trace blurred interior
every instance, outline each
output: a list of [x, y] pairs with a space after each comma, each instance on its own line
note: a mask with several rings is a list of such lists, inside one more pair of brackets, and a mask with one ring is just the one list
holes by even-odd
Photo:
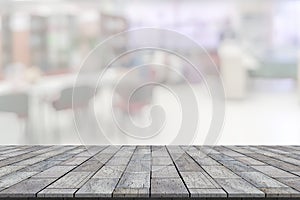
[[[226, 116], [222, 133], [216, 144], [300, 144], [300, 22], [300, 1], [288, 0], [255, 0], [251, 1], [235, 0], [222, 1], [218, 0], [189, 0], [185, 1], [173, 0], [159, 1], [136, 0], [130, 1], [112, 0], [3, 0], [0, 3], [0, 116], [1, 144], [80, 144], [84, 141], [79, 138], [74, 125], [71, 99], [73, 83], [83, 60], [92, 49], [102, 41], [110, 36], [123, 31], [144, 27], [151, 27], [169, 29], [186, 35], [204, 47], [219, 69], [223, 79], [226, 93]], [[167, 144], [178, 127], [178, 106], [174, 97], [164, 90], [156, 87], [148, 90], [146, 96], [138, 97], [128, 114], [133, 115], [138, 124], [149, 123], [147, 118], [149, 98], [166, 108], [167, 123], [161, 137], [150, 141], [154, 144]], [[111, 113], [107, 100], [110, 90], [106, 88], [97, 92], [97, 104], [92, 107], [90, 95], [85, 87], [82, 100], [77, 106], [84, 118], [87, 132], [97, 132], [97, 125], [88, 123], [94, 112], [102, 118]], [[181, 73], [187, 73], [182, 64], [166, 54], [157, 55], [151, 52], [146, 55], [135, 54], [134, 58], [124, 58], [109, 73], [121, 73], [135, 62], [144, 63], [148, 60], [158, 60], [162, 63], [167, 63], [175, 68]], [[179, 92], [184, 92], [185, 88], [180, 78], [157, 68], [155, 72], [161, 82], [167, 83]], [[210, 111], [207, 105], [200, 102], [199, 111], [204, 123], [209, 123], [206, 118]], [[116, 143], [139, 143], [138, 139], [125, 141], [117, 135]], [[136, 74], [134, 78], [145, 79], [151, 77], [151, 72]], [[200, 81], [193, 81], [193, 76], [191, 72], [188, 76], [194, 87], [202, 88]], [[118, 101], [115, 106], [119, 113], [124, 111], [122, 101]], [[203, 144], [200, 132], [192, 143]], [[121, 87], [118, 98], [128, 95]], [[199, 88], [199, 97], [203, 95]], [[124, 124], [128, 119], [122, 118]], [[108, 126], [107, 130], [114, 130]], [[95, 143], [107, 143], [103, 141]]]

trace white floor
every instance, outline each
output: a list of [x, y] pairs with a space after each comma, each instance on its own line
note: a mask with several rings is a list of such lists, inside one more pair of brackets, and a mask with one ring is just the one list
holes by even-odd
[[[271, 80], [258, 79], [250, 81], [247, 98], [243, 100], [226, 100], [226, 117], [224, 123], [223, 129], [215, 143], [222, 145], [243, 145], [250, 144], [254, 145], [263, 144], [269, 145], [300, 144], [300, 102], [297, 93], [296, 82], [293, 80]], [[8, 114], [0, 114], [0, 128], [1, 132], [0, 141], [1, 144], [22, 144], [27, 143], [50, 144], [67, 144], [98, 143], [94, 136], [98, 131], [89, 131], [83, 133], [79, 133], [81, 141], [73, 125], [72, 112], [60, 113], [59, 124], [49, 116], [40, 120], [46, 121], [46, 126], [38, 121], [34, 124], [42, 126], [37, 128], [38, 133], [33, 140], [27, 140], [22, 129], [22, 124], [14, 115]], [[119, 137], [117, 133], [109, 140], [114, 143], [137, 144], [169, 144], [176, 135], [180, 126], [180, 107], [177, 103], [176, 98], [164, 89], [159, 89], [155, 92], [154, 99], [160, 103], [166, 114], [166, 123], [164, 128], [159, 135], [147, 140], [122, 138], [118, 141], [114, 140], [113, 137]], [[193, 144], [204, 144], [202, 143], [210, 123], [211, 113], [211, 103], [204, 100], [205, 92], [201, 92], [204, 87], [200, 86], [195, 86], [199, 103], [199, 128]], [[103, 102], [99, 101], [100, 106], [107, 109], [101, 109], [100, 115], [106, 115], [111, 113], [107, 102]], [[184, 86], [179, 86], [172, 89], [178, 92], [185, 92]], [[81, 121], [84, 123], [89, 121], [86, 117]], [[136, 124], [143, 123], [142, 120], [137, 119]], [[105, 130], [113, 131], [112, 127]], [[84, 138], [90, 138], [91, 142], [88, 141]], [[48, 114], [52, 112], [48, 107]], [[89, 130], [93, 129], [88, 125]]]

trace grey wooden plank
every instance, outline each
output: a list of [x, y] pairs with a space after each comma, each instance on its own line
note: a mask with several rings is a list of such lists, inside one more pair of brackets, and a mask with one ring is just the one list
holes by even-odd
[[181, 148], [185, 150], [185, 152], [192, 156], [196, 156], [203, 157], [207, 156], [207, 154], [201, 151], [197, 148], [194, 146], [189, 146], [184, 149], [185, 148], [181, 146]]
[[134, 154], [131, 158], [132, 161], [145, 160], [151, 160], [152, 159], [151, 154]]
[[70, 150], [68, 150], [69, 155], [70, 154], [73, 154], [74, 156], [81, 153], [82, 152], [86, 150], [86, 148], [82, 146], [77, 146], [77, 147]]
[[211, 158], [206, 156], [207, 157], [204, 157], [192, 156], [193, 158], [199, 165], [203, 166], [207, 166], [214, 165], [212, 166], [222, 165], [218, 163], [218, 162]]
[[274, 146], [267, 146], [262, 145], [258, 146], [258, 148], [263, 149], [268, 151], [273, 152], [277, 154], [290, 154], [288, 153], [293, 150], [289, 149], [283, 149], [279, 146], [275, 145], [277, 146], [272, 145]]
[[188, 188], [188, 189], [193, 188], [207, 189], [212, 188], [217, 188], [215, 184], [214, 184], [212, 179], [206, 176], [201, 172], [182, 172], [180, 173], [184, 181]]
[[0, 192], [0, 197], [35, 197], [38, 192], [49, 184], [55, 180], [56, 179], [27, 179], [6, 189]]
[[26, 166], [34, 164], [42, 161], [46, 159], [45, 157], [38, 156], [34, 156], [34, 157], [24, 160], [21, 161], [13, 164], [14, 165], [22, 166]]
[[290, 172], [300, 177], [300, 171], [292, 171], [294, 172]]
[[279, 156], [275, 154], [274, 157], [275, 158], [282, 161], [293, 164], [299, 166], [300, 166], [300, 161], [299, 159], [295, 159], [287, 156], [286, 154], [281, 156]]
[[218, 161], [227, 160], [233, 160], [235, 159], [222, 153], [218, 153], [220, 154], [209, 154], [210, 157]]
[[228, 197], [238, 197], [242, 198], [251, 197], [265, 197], [265, 194], [261, 191], [255, 187], [244, 180], [240, 178], [230, 178], [218, 179], [219, 178], [215, 179], [218, 184], [225, 190], [228, 195]]
[[38, 172], [20, 172], [18, 171], [1, 177], [0, 182], [0, 188], [6, 188], [11, 186], [19, 182], [32, 176]]
[[62, 153], [69, 152], [74, 149], [77, 149], [74, 147], [61, 146], [61, 147], [54, 150], [50, 151], [47, 152], [42, 154], [43, 155], [39, 155], [42, 157], [49, 158]]
[[60, 165], [71, 165], [71, 166], [83, 164], [82, 163], [89, 159], [89, 157], [73, 157], [61, 163]]
[[35, 154], [42, 155], [45, 153], [51, 152], [54, 151], [61, 149], [62, 149], [62, 146], [48, 146], [46, 147], [45, 145], [45, 148], [40, 149], [36, 151], [34, 151]]
[[185, 152], [181, 147], [177, 146], [168, 146], [166, 147], [169, 152], [171, 155], [174, 154], [184, 154]]
[[150, 188], [116, 188], [113, 193], [113, 197], [117, 197], [134, 198], [140, 198], [144, 197], [146, 198], [150, 196], [149, 189]]
[[260, 188], [260, 190], [262, 190], [265, 194], [266, 192], [266, 197], [281, 198], [291, 198], [300, 197], [300, 192], [297, 191], [291, 188]]
[[0, 177], [11, 173], [16, 171], [24, 167], [22, 166], [14, 166], [8, 165], [10, 166], [5, 166], [0, 168]]
[[272, 178], [260, 172], [240, 172], [239, 174], [240, 176], [248, 181], [254, 185], [259, 188], [266, 188], [283, 187], [287, 187], [287, 186]]
[[109, 146], [99, 153], [94, 156], [97, 156], [99, 154], [107, 154], [105, 153], [110, 154], [114, 154], [118, 151], [120, 150], [121, 146], [111, 146], [113, 145]]
[[[100, 152], [106, 148], [107, 148], [107, 145], [95, 145], [91, 146], [86, 146], [86, 149], [89, 154], [88, 156], [92, 156]], [[78, 156], [82, 156], [81, 154], [83, 153], [81, 152]]]
[[35, 178], [58, 178], [62, 176], [70, 171], [76, 167], [77, 166], [54, 166], [40, 173], [33, 176]]
[[205, 171], [213, 178], [239, 178], [239, 176], [234, 173], [226, 168], [227, 167], [221, 166], [202, 166]]
[[150, 147], [147, 147], [141, 148], [138, 146], [135, 151], [134, 153], [137, 154], [150, 154], [151, 152]]
[[93, 178], [88, 181], [75, 193], [75, 197], [111, 197], [115, 187], [117, 185], [118, 181], [118, 179], [103, 179]]
[[57, 155], [50, 157], [49, 160], [53, 160], [64, 161], [69, 159], [75, 155], [71, 154], [70, 154], [66, 152], [62, 153], [61, 153]]
[[152, 166], [152, 178], [180, 178], [180, 177], [175, 167], [176, 166], [170, 165], [172, 166]]
[[69, 188], [73, 189], [75, 188], [79, 188], [91, 177], [92, 173], [88, 172], [71, 172], [69, 173], [57, 180], [49, 186], [46, 188]]
[[278, 149], [275, 148], [277, 147], [271, 147], [273, 148], [260, 146], [257, 148], [261, 149], [263, 155], [266, 155], [281, 161], [299, 166], [300, 164], [300, 160], [289, 157], [289, 153]]
[[237, 160], [245, 164], [253, 166], [256, 165], [264, 165], [266, 164], [262, 162], [257, 160], [250, 157], [244, 156], [240, 157], [235, 157], [235, 160]]
[[247, 165], [235, 160], [223, 160], [219, 161], [221, 163], [227, 168], [233, 171], [234, 172], [245, 172], [256, 171], [255, 169], [250, 166]]
[[0, 161], [8, 158], [9, 156], [0, 155]]
[[91, 178], [112, 178], [112, 179], [116, 178], [120, 178], [124, 171], [126, 166], [104, 166]]
[[36, 163], [32, 165], [22, 168], [20, 171], [27, 172], [40, 172], [48, 169], [62, 162], [60, 161], [45, 160], [43, 161], [42, 161], [38, 163]]
[[72, 171], [76, 172], [95, 172], [99, 170], [103, 165], [104, 164], [100, 161], [93, 159], [91, 159], [87, 161], [78, 166], [77, 168]]
[[276, 167], [282, 169], [286, 171], [300, 171], [300, 167], [299, 166], [284, 162], [264, 155], [257, 153], [252, 153], [250, 154], [246, 154], [249, 156], [263, 162]]
[[[28, 191], [33, 191], [34, 184], [24, 184], [29, 180], [46, 180], [60, 178], [53, 183], [49, 185], [40, 192], [39, 197], [58, 197], [63, 198], [72, 197], [76, 191], [81, 189], [83, 185], [88, 185], [80, 197], [112, 197], [126, 197], [130, 198], [141, 197], [159, 197], [164, 196], [175, 197], [188, 196], [190, 191], [191, 197], [212, 198], [225, 197], [228, 191], [229, 197], [246, 198], [263, 197], [264, 193], [269, 198], [285, 198], [299, 197], [300, 187], [300, 168], [299, 164], [300, 152], [294, 148], [282, 146], [220, 146], [216, 147], [204, 146], [171, 146], [167, 148], [163, 146], [110, 146], [106, 147], [90, 146], [89, 153], [84, 146], [49, 146], [45, 147], [35, 146], [16, 146], [7, 148], [0, 147], [0, 158], [2, 148], [14, 155], [0, 160], [0, 191], [7, 191], [17, 185], [21, 185], [20, 190], [27, 187]], [[35, 192], [29, 193], [24, 195], [32, 196]], [[92, 186], [90, 182], [95, 182], [97, 186]], [[75, 165], [68, 165], [73, 161]], [[103, 187], [98, 184], [104, 183]], [[148, 192], [152, 191], [153, 195]]]
[[252, 167], [259, 171], [269, 176], [274, 178], [289, 177], [297, 177], [297, 176], [287, 172], [283, 170], [281, 170], [272, 166], [254, 166]]
[[243, 154], [237, 152], [224, 147], [223, 148], [220, 152], [225, 155], [230, 157], [234, 157], [232, 158], [243, 156]]
[[12, 156], [6, 159], [0, 161], [0, 167], [16, 163], [17, 162], [18, 162], [31, 157], [34, 155], [31, 154], [24, 153], [18, 156]]
[[161, 148], [156, 150], [152, 150], [152, 157], [153, 157], [160, 156], [158, 157], [163, 156], [169, 156], [168, 152], [166, 151], [165, 147], [161, 147]]
[[95, 159], [103, 163], [105, 163], [115, 154], [111, 153], [100, 153], [96, 155], [92, 158]]
[[198, 150], [206, 154], [220, 154], [220, 152], [216, 151], [213, 146], [195, 146]]
[[58, 189], [52, 189], [46, 188], [48, 189], [44, 189], [37, 194], [37, 197], [41, 197], [43, 198], [47, 197], [51, 198], [62, 197], [62, 198], [73, 197], [75, 193], [78, 190], [76, 189], [66, 189], [62, 188]]
[[149, 160], [136, 160], [134, 161], [130, 161], [127, 166], [126, 171], [127, 172], [132, 173], [130, 172], [135, 173], [140, 172], [140, 173], [144, 172], [148, 172], [151, 171], [151, 161]]
[[244, 147], [232, 146], [226, 146], [226, 148], [230, 149], [243, 154], [251, 153], [253, 151], [248, 150], [247, 147], [243, 146]]
[[130, 159], [130, 155], [129, 157], [115, 157], [115, 156], [109, 160], [106, 165], [115, 166], [125, 165], [125, 167], [128, 163]]
[[189, 187], [189, 191], [192, 198], [222, 198], [227, 197], [227, 193], [222, 189], [218, 189], [212, 188], [208, 189], [192, 188], [190, 189]]
[[117, 188], [150, 188], [150, 172], [137, 172], [135, 173], [125, 172], [121, 178], [117, 186]]
[[181, 154], [183, 155], [179, 156], [173, 154], [171, 156], [173, 160], [173, 161], [180, 172], [191, 171], [203, 171], [203, 170], [191, 157], [186, 154]]
[[152, 179], [151, 180], [151, 197], [189, 197], [189, 193], [184, 184], [180, 178], [154, 178]]
[[300, 178], [280, 178], [276, 179], [283, 183], [295, 189], [300, 192]]
[[152, 165], [158, 165], [156, 166], [162, 165], [164, 166], [172, 164], [173, 162], [169, 156], [165, 156], [163, 157], [153, 157], [152, 160]]
[[135, 149], [131, 150], [130, 150], [122, 148], [121, 147], [120, 151], [119, 151], [114, 155], [117, 157], [129, 157], [133, 154], [134, 150]]

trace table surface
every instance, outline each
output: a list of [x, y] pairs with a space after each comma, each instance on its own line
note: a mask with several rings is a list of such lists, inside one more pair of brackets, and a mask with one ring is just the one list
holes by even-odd
[[90, 197], [96, 198], [103, 197], [199, 197], [213, 198], [217, 197], [224, 198], [245, 198], [256, 197], [267, 198], [280, 197], [285, 198], [300, 197], [300, 146], [173, 146], [76, 146], [69, 145], [65, 146], [0, 146], [0, 198], [13, 197], [33, 198], [56, 197], [71, 197], [75, 198]]

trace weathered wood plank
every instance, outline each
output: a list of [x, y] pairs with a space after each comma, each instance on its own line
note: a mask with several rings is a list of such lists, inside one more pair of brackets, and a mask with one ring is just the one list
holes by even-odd
[[78, 166], [77, 168], [72, 171], [76, 172], [95, 172], [101, 168], [104, 164], [100, 161], [93, 159], [91, 159], [87, 161]]
[[245, 172], [256, 171], [255, 169], [250, 166], [247, 165], [235, 160], [222, 160], [218, 162], [222, 163], [222, 164], [227, 168], [234, 172]]
[[222, 189], [217, 189], [213, 188], [207, 189], [191, 188], [191, 190], [189, 187], [189, 191], [192, 198], [216, 198], [227, 197], [227, 193]]
[[300, 192], [300, 177], [298, 178], [278, 178], [277, 180], [295, 189]]
[[136, 198], [140, 198], [144, 197], [145, 198], [149, 197], [149, 188], [116, 188], [113, 193], [113, 197], [122, 197], [131, 198], [129, 197]]
[[180, 178], [180, 177], [174, 165], [170, 165], [172, 166], [152, 166], [152, 178]]
[[180, 156], [172, 154], [171, 156], [173, 160], [173, 161], [180, 172], [197, 171], [203, 171], [203, 170], [191, 157], [186, 154], [183, 154]]
[[275, 178], [288, 177], [286, 178], [291, 177], [295, 177], [293, 178], [297, 177], [297, 176], [283, 170], [281, 170], [275, 167], [271, 166], [253, 166], [253, 168], [271, 177]]
[[53, 183], [49, 186], [46, 188], [69, 188], [73, 189], [75, 188], [79, 188], [91, 177], [92, 173], [88, 172], [70, 172]]
[[259, 188], [266, 188], [283, 187], [287, 187], [287, 186], [272, 178], [260, 172], [242, 172], [238, 174], [240, 175], [240, 176], [254, 185]]
[[75, 193], [75, 197], [111, 197], [115, 187], [117, 185], [118, 181], [118, 179], [103, 179], [93, 178], [88, 181]]
[[117, 179], [120, 178], [124, 171], [126, 166], [104, 166], [91, 178], [108, 178], [115, 179], [113, 178]]
[[33, 178], [58, 178], [62, 176], [70, 171], [76, 167], [77, 166], [54, 166], [40, 173], [33, 176]]
[[243, 163], [251, 166], [258, 165], [264, 165], [266, 164], [250, 157], [244, 156], [240, 157], [235, 157], [235, 160], [239, 161]]
[[27, 179], [0, 192], [0, 197], [35, 197], [37, 193], [49, 184], [55, 180], [56, 179], [35, 179], [29, 178], [31, 179]]
[[144, 172], [148, 172], [151, 171], [151, 161], [149, 160], [133, 160], [135, 161], [130, 161], [127, 166], [126, 171], [127, 172], [132, 173], [136, 173], [140, 172], [140, 173]]
[[239, 178], [239, 176], [234, 173], [226, 168], [227, 167], [221, 166], [203, 166], [203, 169], [213, 178]]
[[189, 193], [184, 184], [180, 178], [154, 178], [152, 179], [151, 180], [151, 196], [154, 197], [175, 197], [173, 198], [180, 197], [189, 197]]
[[17, 172], [6, 175], [2, 177], [1, 176], [0, 183], [0, 188], [6, 188], [11, 186], [22, 181], [23, 180], [28, 178], [32, 176], [38, 172], [21, 172], [17, 171]]
[[181, 174], [184, 181], [188, 188], [188, 189], [193, 188], [206, 189], [213, 188], [217, 188], [215, 184], [214, 184], [212, 179], [210, 179], [201, 172], [183, 172], [179, 173]]
[[125, 172], [121, 178], [119, 184], [118, 182], [117, 188], [150, 188], [150, 173], [148, 172], [143, 172], [131, 173]]
[[48, 169], [54, 166], [59, 164], [60, 163], [62, 162], [60, 161], [53, 161], [48, 159], [34, 164], [32, 165], [27, 166], [21, 169], [20, 171], [27, 172], [40, 172]]
[[61, 163], [61, 165], [71, 165], [71, 166], [83, 164], [82, 163], [89, 159], [89, 157], [73, 157]]
[[165, 166], [167, 165], [171, 165], [173, 162], [169, 156], [166, 156], [162, 157], [153, 157], [152, 160], [152, 165], [157, 165], [157, 166], [161, 165]]
[[125, 165], [125, 167], [128, 163], [130, 159], [130, 156], [126, 157], [119, 157], [121, 156], [115, 157], [114, 155], [114, 157], [110, 159], [107, 163], [107, 165], [112, 166], [116, 166]]
[[243, 198], [250, 197], [265, 197], [265, 194], [261, 191], [255, 187], [244, 180], [240, 178], [228, 178], [220, 179], [218, 178], [214, 180], [228, 193], [228, 197], [240, 197], [238, 198], [245, 197]]
[[300, 192], [297, 191], [291, 188], [260, 188], [260, 190], [262, 190], [265, 194], [266, 192], [266, 197], [281, 198], [289, 198], [300, 197]]
[[37, 194], [37, 197], [43, 197], [43, 198], [47, 197], [51, 198], [62, 197], [62, 198], [73, 197], [75, 192], [78, 190], [76, 189], [66, 189], [62, 188], [58, 189], [52, 189], [46, 188], [48, 189], [45, 189], [41, 191]]
[[13, 166], [9, 165], [11, 166], [5, 166], [0, 168], [0, 177], [11, 173], [16, 171], [24, 167], [22, 166]]
[[[69, 145], [67, 146], [0, 146], [0, 198], [13, 197], [28, 197], [57, 198], [80, 197], [84, 198], [93, 197], [97, 198], [104, 197], [123, 197], [128, 198], [145, 197], [181, 197], [220, 198], [224, 197], [249, 198], [300, 198], [300, 150], [298, 146], [170, 146], [83, 146]], [[3, 155], [5, 151], [7, 155]]]

